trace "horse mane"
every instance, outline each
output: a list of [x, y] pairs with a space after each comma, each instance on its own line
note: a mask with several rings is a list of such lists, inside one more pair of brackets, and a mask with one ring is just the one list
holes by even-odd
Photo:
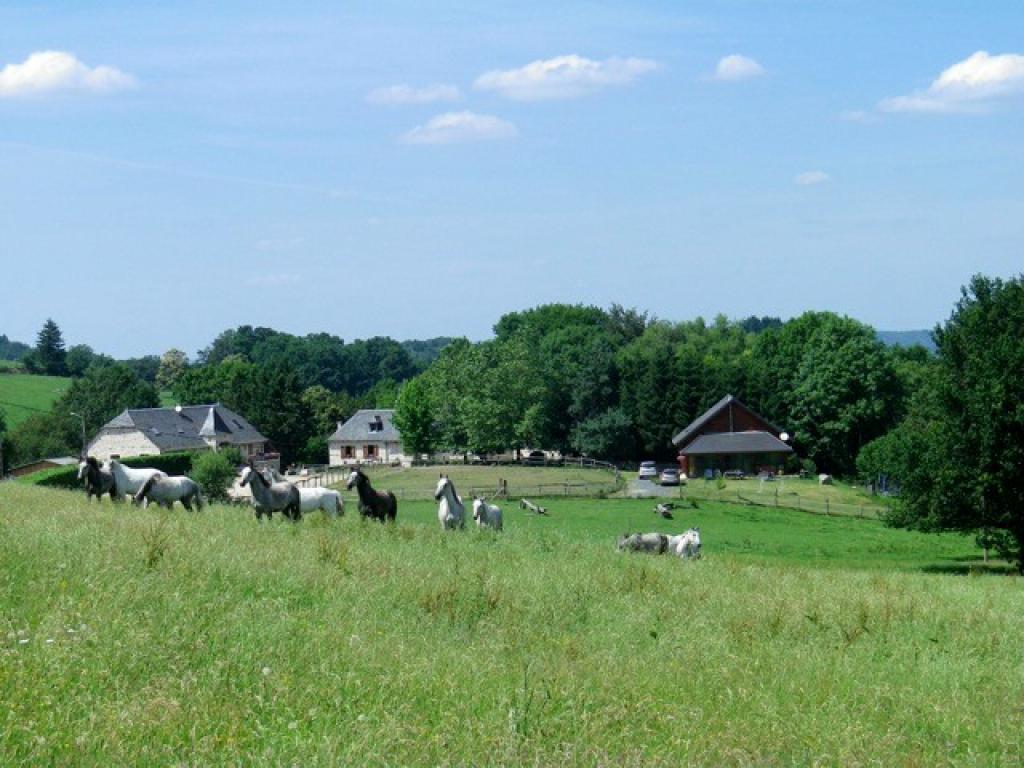
[[100, 468], [98, 460], [94, 457], [88, 456], [85, 461], [88, 466], [94, 469], [98, 469]]
[[254, 470], [254, 473], [259, 480], [263, 485], [264, 487], [268, 488], [272, 485], [263, 474], [259, 470]]
[[136, 495], [136, 497], [145, 497], [148, 493], [153, 485], [159, 477], [159, 475], [152, 475], [143, 485], [140, 489]]

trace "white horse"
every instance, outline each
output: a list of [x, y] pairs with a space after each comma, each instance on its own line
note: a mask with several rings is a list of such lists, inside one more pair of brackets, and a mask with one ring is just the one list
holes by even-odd
[[150, 468], [132, 468], [124, 466], [118, 459], [110, 459], [105, 466], [113, 475], [115, 492], [119, 500], [123, 500], [125, 495], [135, 496], [153, 476], [166, 477], [166, 473], [158, 469]]
[[[344, 515], [344, 502], [341, 494], [337, 491], [322, 487], [310, 488], [298, 487], [301, 513], [304, 515], [317, 509], [321, 509], [327, 514], [333, 517], [338, 517]], [[266, 471], [270, 476], [271, 482], [287, 482], [281, 475], [269, 467]]]
[[141, 488], [134, 497], [133, 503], [137, 505], [141, 503], [145, 505], [152, 501], [169, 509], [173, 506], [174, 501], [180, 501], [186, 510], [191, 511], [194, 502], [197, 511], [203, 509], [203, 502], [199, 486], [196, 482], [185, 476], [174, 476], [170, 477], [154, 475]]
[[503, 519], [500, 507], [487, 503], [484, 499], [474, 496], [472, 505], [473, 507], [473, 517], [479, 528], [487, 527], [499, 531], [503, 529]]
[[435, 490], [434, 499], [439, 501], [438, 514], [438, 520], [443, 530], [460, 529], [465, 528], [465, 506], [460, 496], [456, 492], [453, 484], [446, 474], [441, 474]]
[[701, 542], [699, 528], [692, 528], [683, 533], [669, 537], [668, 551], [683, 559], [699, 559], [701, 556]]

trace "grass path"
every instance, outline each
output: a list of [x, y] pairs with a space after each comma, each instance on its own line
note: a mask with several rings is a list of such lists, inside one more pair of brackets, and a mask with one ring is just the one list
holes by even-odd
[[[316, 514], [300, 524], [257, 524], [246, 510], [215, 506], [198, 515], [86, 505], [80, 495], [6, 483], [0, 491], [0, 765], [121, 765], [773, 765], [915, 766], [1020, 764], [1024, 747], [1023, 596], [1019, 577], [938, 575], [924, 571], [976, 557], [968, 539], [887, 530], [874, 522], [709, 504], [658, 527], [646, 501], [566, 500], [541, 519], [509, 508], [505, 534], [439, 532], [430, 502], [404, 503], [396, 527], [361, 523], [353, 513], [333, 523]], [[699, 562], [614, 554], [611, 539], [623, 526], [648, 529], [701, 524], [707, 556]]]

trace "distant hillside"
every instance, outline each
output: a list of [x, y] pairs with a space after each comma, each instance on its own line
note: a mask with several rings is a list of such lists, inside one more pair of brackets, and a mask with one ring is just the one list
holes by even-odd
[[18, 360], [30, 349], [29, 345], [19, 342], [10, 340], [6, 335], [0, 334], [0, 360]]
[[0, 408], [5, 412], [8, 428], [13, 427], [35, 412], [48, 412], [53, 404], [70, 386], [71, 378], [21, 374], [2, 374], [0, 378]]
[[454, 340], [452, 337], [436, 337], [436, 338], [425, 340], [410, 340], [401, 342], [401, 346], [406, 350], [419, 367], [425, 368], [440, 356], [441, 350]]
[[930, 330], [911, 330], [907, 331], [876, 331], [877, 338], [885, 344], [889, 346], [911, 347], [917, 345], [923, 346], [930, 351], [934, 352], [936, 349]]

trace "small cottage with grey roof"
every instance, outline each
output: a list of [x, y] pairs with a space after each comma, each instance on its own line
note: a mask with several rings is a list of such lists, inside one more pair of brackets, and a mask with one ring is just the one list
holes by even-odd
[[365, 409], [358, 411], [345, 422], [339, 422], [336, 431], [328, 438], [329, 456], [329, 465], [334, 466], [373, 463], [410, 465], [413, 458], [404, 453], [400, 433], [393, 423], [394, 409]]
[[741, 470], [749, 475], [764, 471], [776, 472], [782, 469], [786, 459], [794, 451], [781, 437], [781, 430], [731, 395], [727, 395], [675, 436], [672, 441], [678, 450], [681, 470], [688, 477], [702, 477], [706, 471]]
[[87, 447], [89, 455], [104, 460], [114, 457], [124, 457], [159, 454], [180, 451], [214, 450], [228, 446], [238, 448], [244, 459], [262, 456], [267, 450], [267, 439], [247, 420], [222, 404], [215, 403], [210, 405], [179, 406], [168, 408], [127, 409], [103, 426]]

